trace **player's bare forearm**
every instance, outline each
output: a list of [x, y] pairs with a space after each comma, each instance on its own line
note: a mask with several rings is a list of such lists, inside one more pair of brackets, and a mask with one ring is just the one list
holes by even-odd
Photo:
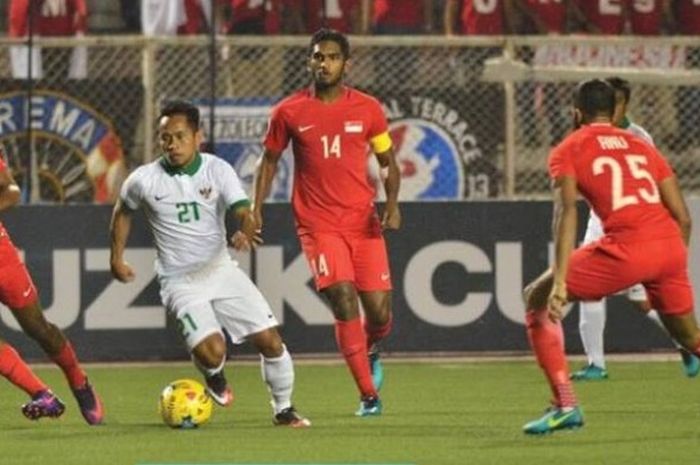
[[568, 268], [569, 259], [573, 249], [576, 237], [577, 221], [577, 216], [576, 199], [577, 195], [575, 179], [568, 177], [560, 177], [555, 182], [554, 189], [553, 238], [555, 245], [555, 257], [553, 273], [554, 283], [555, 286], [565, 286], [566, 275]]
[[690, 235], [692, 227], [692, 220], [683, 195], [675, 176], [671, 176], [662, 180], [658, 185], [659, 190], [662, 202], [679, 226], [685, 245], [689, 244]]
[[271, 151], [266, 149], [263, 154], [256, 171], [253, 205], [253, 213], [257, 230], [262, 228], [262, 207], [265, 199], [269, 196], [273, 179], [276, 173], [279, 158], [280, 154]]
[[391, 230], [399, 229], [401, 225], [401, 215], [398, 201], [401, 179], [400, 171], [398, 167], [393, 149], [389, 149], [388, 151], [377, 155], [377, 159], [380, 165], [384, 182], [383, 182], [386, 198], [386, 203], [384, 212], [382, 216], [382, 224], [383, 228]]
[[131, 227], [131, 211], [123, 203], [120, 198], [114, 207], [110, 225], [110, 268], [113, 276], [120, 281], [125, 282], [131, 281], [134, 276], [133, 271], [124, 259], [124, 251]]
[[239, 231], [243, 236], [237, 233], [232, 236], [231, 241], [232, 245], [238, 250], [248, 250], [255, 247], [263, 242], [260, 235], [260, 231], [257, 226], [255, 218], [249, 204], [238, 207], [234, 212], [234, 215], [238, 221]]

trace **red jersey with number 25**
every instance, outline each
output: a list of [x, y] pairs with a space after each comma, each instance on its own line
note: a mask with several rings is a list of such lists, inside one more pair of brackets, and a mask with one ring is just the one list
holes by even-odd
[[664, 238], [679, 235], [680, 230], [670, 213], [662, 203], [657, 185], [661, 181], [673, 175], [672, 170], [664, 157], [653, 147], [637, 136], [608, 124], [592, 124], [584, 126], [570, 135], [552, 151], [549, 160], [549, 169], [552, 179], [564, 176], [575, 176], [578, 189], [602, 221], [604, 230], [607, 236], [619, 242], [633, 242]]
[[292, 140], [295, 168], [293, 195], [292, 201], [299, 235], [309, 232], [361, 230], [377, 226], [378, 222], [374, 206], [375, 189], [369, 180], [368, 166], [369, 140], [387, 131], [388, 125], [381, 105], [374, 97], [345, 86], [340, 96], [332, 103], [324, 103], [315, 97], [313, 88], [305, 89], [284, 99], [273, 109], [264, 143], [266, 149], [281, 153]]

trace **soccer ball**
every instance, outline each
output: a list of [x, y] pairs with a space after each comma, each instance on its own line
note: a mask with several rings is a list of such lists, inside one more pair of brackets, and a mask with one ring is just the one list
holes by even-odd
[[179, 379], [168, 384], [161, 393], [159, 403], [159, 410], [163, 420], [167, 425], [173, 428], [181, 428], [185, 429], [194, 428], [207, 422], [212, 415], [213, 403], [211, 398], [207, 393], [203, 385], [196, 381], [191, 379]]

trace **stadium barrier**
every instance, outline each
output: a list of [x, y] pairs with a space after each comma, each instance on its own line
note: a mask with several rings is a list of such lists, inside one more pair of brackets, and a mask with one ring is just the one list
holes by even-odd
[[[353, 63], [347, 82], [373, 94], [385, 105], [403, 173], [402, 200], [426, 201], [494, 198], [509, 199], [537, 198], [548, 195], [546, 159], [549, 150], [570, 128], [569, 104], [574, 82], [594, 76], [622, 75], [634, 84], [630, 115], [651, 132], [661, 150], [671, 159], [686, 192], [700, 193], [700, 37], [641, 38], [637, 37], [539, 36], [511, 37], [376, 36], [351, 38]], [[159, 104], [166, 99], [185, 98], [197, 102], [203, 110], [203, 126], [219, 155], [230, 161], [249, 184], [272, 103], [306, 84], [306, 37], [217, 37], [213, 43], [206, 37], [89, 36], [82, 38], [34, 38], [35, 61], [29, 60], [25, 42], [0, 38], [0, 143], [30, 202], [88, 203], [112, 201], [126, 172], [155, 156], [154, 125]], [[291, 157], [285, 157], [279, 182], [275, 186], [274, 199], [287, 201], [291, 187]], [[34, 80], [18, 79], [27, 76], [30, 61]]]
[[[388, 235], [394, 287], [395, 328], [384, 349], [397, 353], [424, 353], [504, 351], [526, 352], [528, 348], [523, 322], [524, 310], [521, 298], [522, 286], [546, 268], [551, 252], [550, 237], [551, 204], [547, 202], [474, 201], [470, 202], [408, 203], [403, 205], [404, 230]], [[13, 210], [2, 218], [22, 252], [38, 287], [48, 318], [65, 330], [83, 359], [97, 361], [186, 359], [186, 354], [173, 322], [168, 320], [161, 305], [153, 269], [154, 250], [143, 217], [135, 217], [126, 257], [136, 271], [136, 281], [126, 285], [113, 280], [109, 272], [109, 206], [87, 206], [64, 207], [34, 206]], [[254, 253], [236, 256], [263, 292], [282, 325], [282, 333], [294, 353], [336, 353], [331, 312], [312, 286], [309, 271], [294, 232], [289, 204], [272, 204], [266, 210], [265, 244]], [[612, 352], [640, 352], [671, 348], [668, 337], [651, 322], [641, 316], [623, 296], [609, 299], [605, 347]], [[44, 359], [38, 346], [22, 334], [8, 310], [0, 309], [1, 334], [30, 359]], [[581, 352], [577, 313], [575, 305], [565, 320], [568, 350]], [[690, 262], [696, 290], [700, 285], [700, 235], [694, 233]], [[696, 225], [700, 223], [700, 199], [689, 202]], [[586, 211], [582, 205], [579, 226], [583, 228]], [[250, 347], [243, 346], [242, 353], [251, 353]], [[696, 291], [696, 308], [700, 307]]]

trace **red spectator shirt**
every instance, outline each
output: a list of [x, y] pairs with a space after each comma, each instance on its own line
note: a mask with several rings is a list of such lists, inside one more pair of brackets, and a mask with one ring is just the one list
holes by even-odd
[[567, 13], [566, 8], [566, 4], [561, 0], [527, 0], [528, 7], [532, 14], [538, 18], [544, 25], [547, 33], [562, 33], [565, 31], [566, 23], [566, 17]]
[[681, 231], [661, 201], [657, 184], [674, 174], [664, 157], [651, 145], [627, 131], [608, 124], [590, 124], [582, 127], [567, 137], [551, 152], [549, 160], [549, 171], [552, 179], [564, 176], [574, 177], [579, 191], [602, 221], [605, 234], [617, 241], [632, 242], [663, 238], [679, 235]]
[[577, 5], [586, 18], [588, 22], [592, 24], [598, 28], [601, 34], [617, 35], [622, 33], [624, 29], [624, 2], [627, 0], [576, 0]]
[[420, 29], [425, 24], [424, 15], [424, 5], [423, 0], [375, 0], [374, 4], [373, 21], [375, 25], [386, 25]]
[[343, 33], [348, 33], [352, 32], [352, 18], [354, 13], [359, 14], [360, 0], [286, 0], [288, 5], [302, 12], [305, 22], [306, 32], [313, 33], [322, 27], [325, 27], [337, 30]]
[[264, 143], [266, 149], [280, 154], [292, 140], [295, 168], [292, 202], [299, 234], [314, 232], [365, 230], [377, 226], [378, 222], [374, 207], [375, 189], [369, 178], [368, 168], [369, 140], [387, 131], [388, 127], [386, 118], [379, 102], [374, 98], [355, 89], [344, 87], [341, 95], [332, 103], [324, 103], [315, 97], [313, 88], [302, 90], [284, 99], [273, 109]]
[[675, 14], [679, 32], [684, 35], [700, 35], [700, 0], [675, 0]]
[[503, 0], [463, 0], [462, 4], [461, 21], [462, 34], [475, 35], [499, 35], [504, 33], [504, 13]]
[[264, 33], [269, 34], [278, 34], [281, 30], [281, 25], [280, 10], [282, 0], [231, 0], [231, 13], [232, 17], [231, 26], [231, 32], [236, 33], [236, 24], [249, 21], [260, 20], [264, 25]]
[[662, 8], [662, 0], [628, 0], [629, 4], [628, 7], [631, 30], [632, 34], [637, 35], [659, 35], [661, 31], [662, 17], [663, 13]]
[[205, 31], [207, 23], [207, 21], [203, 11], [199, 0], [184, 0], [186, 19], [185, 23], [178, 27], [177, 33], [180, 35], [186, 35], [197, 34]]
[[[87, 9], [85, 0], [39, 0], [34, 7], [34, 33], [46, 36], [71, 36], [79, 32], [85, 32], [86, 26]], [[22, 37], [28, 34], [29, 0], [11, 0], [9, 5], [8, 36], [13, 37]]]

